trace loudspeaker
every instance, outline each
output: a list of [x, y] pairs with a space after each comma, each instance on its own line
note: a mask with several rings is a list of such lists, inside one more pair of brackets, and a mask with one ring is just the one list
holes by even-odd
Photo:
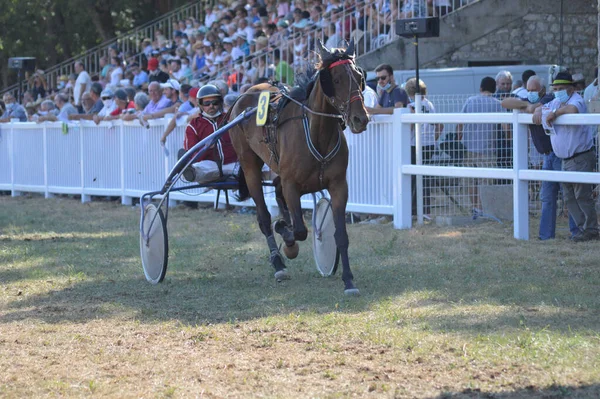
[[420, 38], [429, 37], [439, 37], [439, 17], [431, 17], [429, 18], [401, 19], [396, 21], [396, 35], [409, 38], [416, 36]]
[[8, 68], [11, 69], [21, 70], [26, 71], [33, 72], [35, 71], [36, 57], [13, 57], [8, 59]]

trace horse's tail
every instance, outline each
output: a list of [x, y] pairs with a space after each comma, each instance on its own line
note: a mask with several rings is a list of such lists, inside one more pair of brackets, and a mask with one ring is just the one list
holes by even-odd
[[238, 193], [235, 197], [237, 201], [242, 202], [250, 198], [250, 194], [248, 186], [246, 180], [244, 172], [242, 167], [240, 165], [238, 176]]

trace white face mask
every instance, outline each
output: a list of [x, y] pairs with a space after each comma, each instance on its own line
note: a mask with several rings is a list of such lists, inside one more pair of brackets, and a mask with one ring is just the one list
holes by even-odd
[[113, 100], [111, 99], [107, 99], [109, 100], [103, 100], [103, 103], [106, 108], [108, 108], [112, 107], [113, 103]]
[[44, 116], [48, 115], [48, 111], [38, 111], [38, 114], [42, 116]]

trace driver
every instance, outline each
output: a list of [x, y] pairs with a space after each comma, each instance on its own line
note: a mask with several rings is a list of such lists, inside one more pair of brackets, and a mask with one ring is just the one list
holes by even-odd
[[[184, 149], [187, 151], [199, 142], [214, 132], [226, 122], [223, 112], [223, 99], [222, 95], [216, 86], [207, 84], [198, 91], [197, 96], [200, 115], [192, 120], [186, 127], [184, 143]], [[221, 177], [220, 166], [222, 166], [222, 174], [225, 176], [233, 173], [238, 160], [230, 139], [229, 132], [225, 132], [221, 137], [212, 148], [211, 148], [193, 164], [184, 171], [183, 175], [185, 179], [191, 182], [205, 183], [217, 180]]]

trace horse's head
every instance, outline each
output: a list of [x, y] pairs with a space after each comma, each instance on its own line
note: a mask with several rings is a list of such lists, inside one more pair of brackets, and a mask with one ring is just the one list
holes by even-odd
[[342, 116], [346, 125], [350, 128], [353, 133], [359, 133], [365, 130], [368, 122], [368, 115], [364, 107], [362, 91], [365, 83], [361, 73], [357, 69], [354, 62], [354, 41], [352, 40], [346, 49], [336, 49], [328, 50], [318, 39], [317, 44], [317, 48], [321, 61], [319, 69], [319, 73], [320, 85], [327, 100]]

